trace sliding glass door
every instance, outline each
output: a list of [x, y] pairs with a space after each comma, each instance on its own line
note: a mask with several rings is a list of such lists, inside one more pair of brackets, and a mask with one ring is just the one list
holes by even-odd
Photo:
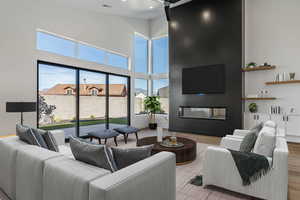
[[45, 130], [49, 130], [62, 129], [65, 131], [66, 137], [75, 136], [76, 134], [76, 95], [77, 91], [76, 80], [76, 70], [68, 68], [55, 66], [47, 64], [39, 64], [38, 71], [39, 71], [38, 80], [38, 103], [39, 107], [38, 112], [38, 126]]
[[77, 136], [84, 137], [90, 132], [95, 132], [107, 129], [111, 129], [122, 126], [126, 126], [130, 124], [129, 101], [130, 82], [129, 78], [125, 76], [113, 75], [108, 73], [82, 69], [62, 65], [43, 62], [38, 62], [38, 102], [39, 106], [38, 113], [38, 127], [45, 130], [54, 130], [59, 129], [64, 130], [67, 138], [71, 136]]
[[129, 81], [127, 77], [118, 76], [114, 75], [109, 75], [109, 109], [108, 107], [109, 113], [109, 128], [113, 129], [114, 128], [123, 126], [127, 126], [129, 123], [128, 113], [129, 109], [129, 92], [128, 88], [129, 84]]
[[106, 129], [106, 74], [101, 73], [97, 72], [93, 72], [84, 70], [79, 71], [80, 82], [79, 91], [80, 89], [79, 104], [79, 113], [80, 117], [79, 126], [80, 124], [79, 135], [82, 136], [86, 136], [90, 132]]

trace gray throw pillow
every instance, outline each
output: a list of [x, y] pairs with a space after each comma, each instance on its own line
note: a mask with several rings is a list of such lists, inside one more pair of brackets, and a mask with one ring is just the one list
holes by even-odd
[[254, 147], [255, 143], [257, 139], [257, 134], [255, 130], [254, 131], [250, 131], [243, 139], [240, 146], [240, 151], [243, 152], [251, 152]]
[[153, 150], [153, 145], [148, 146], [142, 147], [141, 147], [125, 149], [117, 148], [112, 147], [111, 149], [112, 151], [114, 160], [118, 169], [119, 170], [126, 167], [131, 165], [137, 162], [147, 158], [151, 156], [152, 148]]
[[59, 149], [55, 138], [50, 131], [47, 131], [42, 134], [42, 135], [47, 145], [49, 150], [56, 152], [59, 152]]
[[38, 138], [39, 138], [32, 130], [30, 127], [25, 126], [18, 124], [16, 126], [16, 133], [20, 140], [21, 140], [31, 145], [35, 145], [41, 147], [43, 146], [40, 143]]
[[258, 124], [257, 125], [250, 129], [250, 131], [255, 131], [256, 132], [256, 136], [258, 136], [259, 133], [262, 129], [264, 125], [264, 123], [262, 122]]
[[109, 170], [114, 173], [117, 169], [115, 169], [111, 159], [112, 157], [113, 156], [109, 155], [111, 153], [108, 148], [104, 145], [98, 145], [89, 143], [81, 140], [77, 138], [71, 137], [70, 140], [70, 146], [73, 154], [76, 160], [95, 166]]
[[46, 131], [39, 129], [35, 129], [31, 128], [31, 130], [34, 134], [38, 141], [41, 146], [42, 147], [46, 149], [49, 149], [48, 146], [45, 141], [43, 136], [46, 132]]

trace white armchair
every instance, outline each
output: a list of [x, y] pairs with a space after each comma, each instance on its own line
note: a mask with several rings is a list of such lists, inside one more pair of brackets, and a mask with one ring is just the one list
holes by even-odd
[[[247, 131], [245, 130], [236, 130], [233, 135], [224, 137], [221, 142], [221, 147], [208, 147], [204, 160], [203, 173], [203, 181], [204, 185], [213, 185], [233, 191], [255, 197], [271, 200], [287, 200], [288, 182], [288, 148], [286, 140], [282, 137], [277, 137], [273, 158], [273, 168], [269, 173], [257, 181], [248, 186], [243, 186], [241, 178], [231, 154], [227, 149], [238, 150], [242, 140]], [[272, 165], [272, 158], [268, 158], [269, 161]]]

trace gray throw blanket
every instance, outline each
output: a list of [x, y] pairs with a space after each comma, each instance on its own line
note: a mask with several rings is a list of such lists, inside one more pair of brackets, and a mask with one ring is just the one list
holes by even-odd
[[249, 152], [244, 152], [236, 151], [228, 149], [230, 151], [233, 158], [238, 169], [240, 175], [242, 179], [243, 183], [244, 186], [249, 185], [254, 182], [256, 181], [266, 174], [271, 170], [271, 167], [269, 163], [267, 158], [264, 156]]

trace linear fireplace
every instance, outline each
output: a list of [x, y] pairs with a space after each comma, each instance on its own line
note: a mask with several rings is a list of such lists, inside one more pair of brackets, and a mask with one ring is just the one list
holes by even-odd
[[203, 107], [196, 107], [184, 106], [180, 106], [178, 109], [178, 115], [180, 118], [197, 119], [217, 120], [226, 120], [226, 108], [222, 107], [209, 107], [211, 108]]

